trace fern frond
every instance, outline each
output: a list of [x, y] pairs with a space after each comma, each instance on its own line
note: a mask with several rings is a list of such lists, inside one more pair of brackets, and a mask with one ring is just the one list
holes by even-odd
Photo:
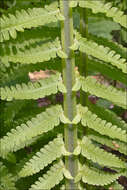
[[54, 186], [58, 184], [62, 181], [63, 177], [63, 166], [64, 168], [62, 161], [59, 161], [59, 162], [53, 165], [47, 173], [42, 176], [44, 177], [40, 177], [38, 181], [33, 185], [31, 187], [29, 190], [33, 190], [38, 189], [38, 190], [40, 189], [49, 190], [54, 187]]
[[62, 110], [61, 106], [57, 105], [50, 108], [46, 109], [46, 111], [39, 114], [34, 118], [29, 121], [28, 120], [26, 124], [21, 124], [21, 126], [17, 126], [16, 129], [12, 129], [11, 131], [7, 133], [7, 135], [3, 137], [0, 141], [0, 149], [1, 147], [0, 154], [2, 158], [3, 156], [3, 158], [10, 152], [16, 151], [26, 146], [33, 138], [38, 136], [51, 130], [56, 126], [58, 126], [60, 122], [60, 115], [62, 111]]
[[[34, 28], [31, 30], [25, 30], [23, 34], [21, 33], [19, 33], [16, 40], [12, 39], [8, 41], [3, 42], [5, 43], [0, 43], [1, 58], [3, 56], [9, 55], [8, 56], [11, 54], [12, 55], [14, 54], [15, 56], [15, 50], [18, 53], [19, 50], [25, 51], [25, 48], [36, 47], [37, 44], [40, 44], [45, 43], [49, 41], [53, 40], [57, 37], [60, 36], [57, 28], [51, 28], [44, 26], [43, 27], [35, 28]], [[46, 32], [42, 32], [43, 29]]]
[[87, 54], [99, 59], [106, 62], [111, 64], [122, 70], [122, 72], [127, 73], [127, 64], [126, 59], [120, 57], [122, 56], [118, 54], [113, 50], [108, 47], [104, 47], [103, 45], [99, 45], [95, 42], [82, 37], [81, 36], [79, 33], [76, 33], [76, 37], [74, 46], [70, 47], [74, 50], [75, 50], [75, 45], [77, 50], [79, 48], [80, 51]]
[[[103, 84], [102, 84], [95, 79], [90, 76], [89, 76], [85, 78], [83, 77], [81, 77], [77, 78], [77, 82], [76, 83], [73, 88], [74, 91], [77, 91], [77, 88], [75, 86], [77, 86], [77, 83], [81, 85], [83, 91], [88, 92], [93, 95], [95, 95], [104, 99], [106, 99], [123, 108], [126, 109], [126, 91], [119, 90], [116, 88], [112, 86], [111, 85], [107, 86]], [[81, 87], [78, 84], [79, 88]]]
[[103, 75], [108, 77], [113, 80], [116, 80], [125, 84], [126, 86], [126, 74], [124, 73], [119, 69], [112, 65], [106, 63], [102, 61], [93, 59], [90, 57], [89, 56], [88, 63], [88, 69], [89, 71], [93, 71], [93, 70], [97, 72], [99, 72]]
[[119, 190], [124, 190], [124, 187], [121, 185], [116, 181], [117, 182], [114, 182], [106, 188], [110, 189], [108, 190], [112, 189]]
[[7, 168], [4, 166], [2, 162], [0, 162], [0, 190], [6, 190], [4, 189], [9, 190], [14, 190], [18, 189], [15, 187], [15, 183], [16, 179], [15, 179], [13, 175], [12, 177], [12, 174], [8, 172]]
[[81, 177], [83, 182], [86, 183], [93, 185], [102, 186], [107, 185], [113, 182], [120, 177], [121, 174], [119, 173], [114, 174], [105, 172], [99, 169], [85, 165], [84, 164], [80, 172]]
[[24, 84], [16, 84], [16, 86], [9, 86], [11, 87], [6, 86], [5, 88], [1, 88], [1, 99], [4, 100], [10, 101], [14, 99], [19, 99], [17, 100], [26, 99], [35, 99], [42, 98], [49, 95], [57, 93], [59, 89], [59, 85], [62, 85], [62, 80], [59, 73], [55, 73], [57, 74], [53, 74], [48, 78], [47, 78], [40, 80], [37, 82], [29, 82], [27, 85], [23, 83]]
[[89, 93], [97, 96], [108, 100], [112, 102], [117, 105], [126, 109], [126, 91], [119, 90], [116, 88], [112, 86], [111, 85], [107, 86], [98, 82], [97, 80], [92, 78], [88, 76], [87, 78], [81, 78], [83, 79], [82, 82], [82, 90], [86, 92], [90, 92]]
[[[57, 58], [50, 60], [46, 62], [35, 64], [26, 64], [28, 65], [22, 64], [15, 64], [11, 63], [11, 68], [6, 73], [2, 72], [1, 77], [1, 87], [9, 86], [13, 85], [25, 83], [26, 84], [28, 83], [30, 79], [29, 80], [28, 73], [30, 72], [34, 73], [33, 72], [37, 71], [39, 72], [41, 70], [45, 71], [46, 70], [52, 70], [56, 71], [61, 72], [60, 64], [60, 60], [57, 56]], [[4, 64], [5, 66], [7, 65], [5, 64]]]
[[108, 136], [103, 136], [98, 133], [94, 132], [89, 132], [91, 133], [87, 134], [87, 137], [92, 140], [100, 144], [105, 145], [113, 149], [118, 151], [123, 154], [127, 155], [127, 144], [118, 140], [115, 139], [115, 142], [113, 139], [106, 137]]
[[113, 7], [112, 4], [113, 3], [105, 3], [101, 1], [96, 1], [86, 0], [88, 1], [75, 0], [78, 2], [71, 2], [70, 6], [74, 7], [78, 5], [76, 4], [79, 3], [79, 6], [83, 8], [93, 9], [92, 10], [92, 12], [96, 14], [97, 13], [102, 13], [106, 14], [106, 16], [111, 18], [116, 22], [120, 24], [122, 26], [126, 28], [127, 28], [127, 24], [126, 23], [127, 19], [127, 15], [125, 15], [123, 11], [119, 10], [117, 7]]
[[89, 39], [90, 39], [96, 42], [97, 43], [99, 44], [97, 45], [102, 45], [106, 47], [108, 47], [116, 52], [116, 53], [122, 55], [120, 56], [126, 59], [127, 59], [127, 51], [126, 47], [125, 47], [121, 44], [118, 43], [111, 40], [105, 39], [107, 38], [100, 37], [93, 35], [89, 34]]
[[81, 114], [81, 122], [83, 126], [87, 126], [92, 129], [103, 135], [109, 136], [110, 137], [114, 139], [118, 139], [124, 142], [127, 142], [126, 134], [126, 130], [123, 130], [115, 125], [112, 125], [112, 123], [108, 122], [107, 121], [102, 119], [95, 114], [94, 114], [90, 111], [89, 111], [87, 107], [83, 107], [80, 105], [78, 106], [79, 114]]
[[122, 119], [122, 118], [117, 116], [116, 113], [115, 113], [112, 111], [103, 107], [98, 106], [94, 104], [95, 105], [91, 104], [90, 106], [90, 110], [100, 117], [104, 120], [107, 120], [105, 121], [110, 122], [114, 125], [116, 125], [123, 130], [126, 130], [127, 132], [127, 123], [123, 120]]
[[16, 63], [29, 64], [33, 64], [41, 62], [48, 61], [52, 58], [56, 58], [58, 54], [59, 58], [60, 57], [66, 56], [65, 55], [63, 51], [63, 56], [59, 53], [62, 52], [60, 42], [57, 37], [56, 40], [45, 43], [41, 43], [40, 45], [36, 45], [36, 47], [32, 47], [32, 46], [26, 49], [27, 48], [21, 49], [16, 48], [17, 53], [14, 53], [16, 52], [12, 50], [14, 49], [9, 49], [12, 51], [4, 55], [4, 53], [1, 57], [1, 59], [3, 63], [10, 62]]
[[1, 118], [3, 119], [3, 123], [4, 127], [2, 128], [1, 129], [1, 134], [2, 136], [6, 134], [6, 132], [10, 130], [11, 126], [11, 124], [14, 120], [15, 117], [19, 112], [25, 104], [25, 102], [23, 101], [14, 101], [12, 102], [6, 102], [3, 109], [1, 113]]
[[10, 38], [10, 36], [15, 39], [17, 36], [17, 31], [24, 32], [24, 28], [29, 29], [33, 27], [37, 27], [40, 26], [53, 22], [57, 22], [57, 21], [62, 19], [63, 21], [64, 17], [60, 14], [60, 10], [57, 8], [57, 4], [55, 3], [50, 4], [52, 5], [46, 6], [44, 7], [46, 8], [29, 8], [26, 10], [16, 11], [14, 15], [12, 14], [8, 14], [8, 16], [3, 15], [0, 20], [1, 25], [0, 38], [0, 42], [2, 42], [5, 40], [9, 40]]
[[126, 163], [124, 162], [114, 155], [105, 151], [102, 149], [94, 145], [87, 137], [83, 137], [81, 144], [81, 154], [88, 159], [91, 160], [96, 163], [96, 162], [100, 164], [101, 165], [111, 167], [122, 168], [126, 168]]
[[62, 190], [66, 190], [66, 189], [65, 185], [62, 185], [62, 187], [61, 185], [59, 189]]
[[46, 145], [42, 148], [41, 148], [39, 152], [35, 153], [37, 154], [35, 155], [27, 162], [23, 168], [19, 173], [19, 176], [23, 177], [27, 176], [32, 175], [38, 172], [58, 158], [60, 158], [62, 155], [62, 148], [64, 145], [63, 140], [61, 136], [59, 136], [56, 138], [52, 141], [51, 141]]

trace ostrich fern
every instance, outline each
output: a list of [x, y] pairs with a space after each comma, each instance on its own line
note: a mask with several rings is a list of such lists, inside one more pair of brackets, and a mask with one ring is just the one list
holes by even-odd
[[[57, 189], [61, 190], [92, 189], [124, 189], [117, 181], [120, 176], [127, 176], [126, 154], [127, 136], [127, 125], [116, 113], [98, 105], [92, 105], [88, 100], [88, 95], [94, 95], [111, 102], [122, 110], [126, 109], [126, 91], [117, 88], [112, 85], [107, 86], [92, 78], [90, 72], [98, 72], [116, 81], [126, 84], [127, 63], [126, 48], [120, 44], [104, 38], [88, 33], [89, 16], [98, 15], [105, 16], [105, 20], [108, 18], [122, 27], [127, 30], [127, 15], [117, 7], [110, 3], [105, 1], [83, 0], [66, 0], [38, 2], [32, 0], [26, 3], [27, 7], [23, 1], [18, 0], [13, 8], [7, 11], [3, 9], [3, 13], [0, 19], [1, 27], [0, 33], [1, 69], [2, 78], [1, 85], [1, 92], [2, 126], [0, 144], [1, 168], [0, 172], [1, 176], [0, 190], [26, 189], [33, 190], [44, 190]], [[27, 76], [30, 71], [38, 71], [47, 69], [51, 72], [48, 76], [33, 82], [29, 80]], [[40, 98], [44, 98], [49, 97], [54, 104], [45, 109], [37, 107], [35, 101]], [[55, 95], [60, 92], [63, 94], [63, 105], [55, 104], [54, 99]], [[80, 29], [74, 28], [75, 16], [77, 9], [80, 16]], [[119, 152], [119, 157], [113, 153], [109, 152], [102, 148], [104, 145], [111, 149]], [[76, 102], [76, 92], [80, 90], [80, 101], [78, 105]], [[26, 155], [25, 149], [32, 147], [32, 152]], [[17, 8], [21, 3], [24, 8]], [[76, 69], [77, 65], [79, 68], [79, 73]]]

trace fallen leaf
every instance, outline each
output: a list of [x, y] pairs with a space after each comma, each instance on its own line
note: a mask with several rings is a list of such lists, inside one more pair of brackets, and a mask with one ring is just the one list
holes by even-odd
[[120, 148], [120, 146], [114, 141], [112, 141], [112, 143], [116, 149]]
[[109, 189], [110, 190], [114, 190], [111, 186]]
[[55, 73], [55, 71], [51, 70], [47, 70], [43, 71], [45, 70], [39, 70], [41, 71], [29, 72], [28, 75], [31, 81], [34, 81], [32, 82], [42, 79], [49, 78], [50, 76], [51, 75]]

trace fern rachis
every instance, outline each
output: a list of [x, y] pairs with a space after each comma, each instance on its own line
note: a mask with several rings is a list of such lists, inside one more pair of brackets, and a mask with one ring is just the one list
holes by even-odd
[[[101, 1], [60, 0], [56, 1], [49, 0], [45, 2], [38, 1], [38, 3], [32, 0], [25, 4], [23, 1], [16, 0], [12, 10], [8, 8], [10, 5], [8, 1], [3, 3], [8, 10], [2, 9], [0, 38], [1, 64], [2, 81], [1, 90], [1, 109], [3, 113], [0, 119], [2, 123], [2, 132], [0, 141], [1, 173], [3, 173], [0, 188], [3, 190], [20, 190], [27, 189], [29, 190], [42, 189], [52, 190], [51, 189], [71, 190], [75, 189], [86, 190], [94, 189], [99, 190], [103, 188], [107, 190], [114, 188], [122, 189], [122, 186], [117, 181], [120, 176], [126, 176], [126, 166], [127, 124], [118, 115], [126, 110], [126, 76], [127, 72], [126, 49], [123, 42], [115, 42], [106, 38], [113, 35], [106, 35], [104, 30], [103, 39], [99, 32], [100, 27], [106, 29], [99, 21], [98, 36], [91, 29], [91, 34], [88, 33], [89, 21], [89, 17], [94, 16], [99, 20], [102, 15], [105, 21], [110, 18], [111, 23], [126, 28], [126, 16], [123, 9], [122, 12], [115, 2], [107, 3], [107, 0]], [[96, 73], [108, 78], [109, 81], [113, 80], [112, 85], [104, 84], [93, 77]], [[93, 106], [88, 99], [89, 94], [96, 96], [99, 100]], [[46, 97], [47, 103], [38, 106], [38, 101], [45, 101]], [[110, 110], [106, 106], [113, 103], [114, 109]], [[59, 102], [56, 97], [60, 94]], [[117, 86], [117, 81], [121, 82]], [[80, 90], [80, 99], [78, 97]], [[62, 101], [64, 105], [60, 105]]]

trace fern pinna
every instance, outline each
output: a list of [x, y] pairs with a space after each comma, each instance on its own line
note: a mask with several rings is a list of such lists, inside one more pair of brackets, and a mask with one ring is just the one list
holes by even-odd
[[[94, 32], [89, 34], [89, 17], [97, 16], [99, 18], [104, 16], [105, 22], [109, 19], [113, 23], [119, 25], [126, 30], [127, 26], [126, 21], [127, 15], [112, 3], [107, 1], [79, 0], [39, 1], [32, 1], [26, 2], [17, 0], [13, 8], [6, 11], [2, 9], [0, 38], [1, 62], [1, 72], [2, 76], [1, 85], [1, 108], [2, 112], [1, 116], [2, 130], [0, 143], [1, 169], [1, 179], [0, 190], [26, 189], [33, 190], [48, 190], [52, 189], [71, 190], [77, 189], [86, 190], [94, 189], [119, 190], [124, 188], [118, 182], [119, 176], [127, 176], [126, 154], [127, 136], [127, 124], [116, 113], [101, 105], [91, 104], [88, 100], [88, 95], [93, 95], [108, 103], [111, 102], [118, 110], [122, 110], [126, 109], [126, 75], [127, 71], [126, 52], [126, 48], [122, 45], [105, 38], [94, 35]], [[92, 72], [98, 72], [112, 80], [121, 82], [124, 87], [123, 89], [117, 87], [111, 84], [109, 85], [103, 84], [91, 75]], [[49, 97], [49, 108], [37, 107], [36, 100]], [[36, 71], [35, 73], [39, 74], [39, 70], [43, 70], [44, 77], [29, 81], [28, 73]], [[63, 93], [63, 106], [55, 100], [56, 94]], [[76, 105], [76, 96], [80, 89], [80, 100], [78, 99], [79, 104]], [[80, 22], [74, 27], [78, 15]], [[8, 2], [5, 6], [9, 6]]]

